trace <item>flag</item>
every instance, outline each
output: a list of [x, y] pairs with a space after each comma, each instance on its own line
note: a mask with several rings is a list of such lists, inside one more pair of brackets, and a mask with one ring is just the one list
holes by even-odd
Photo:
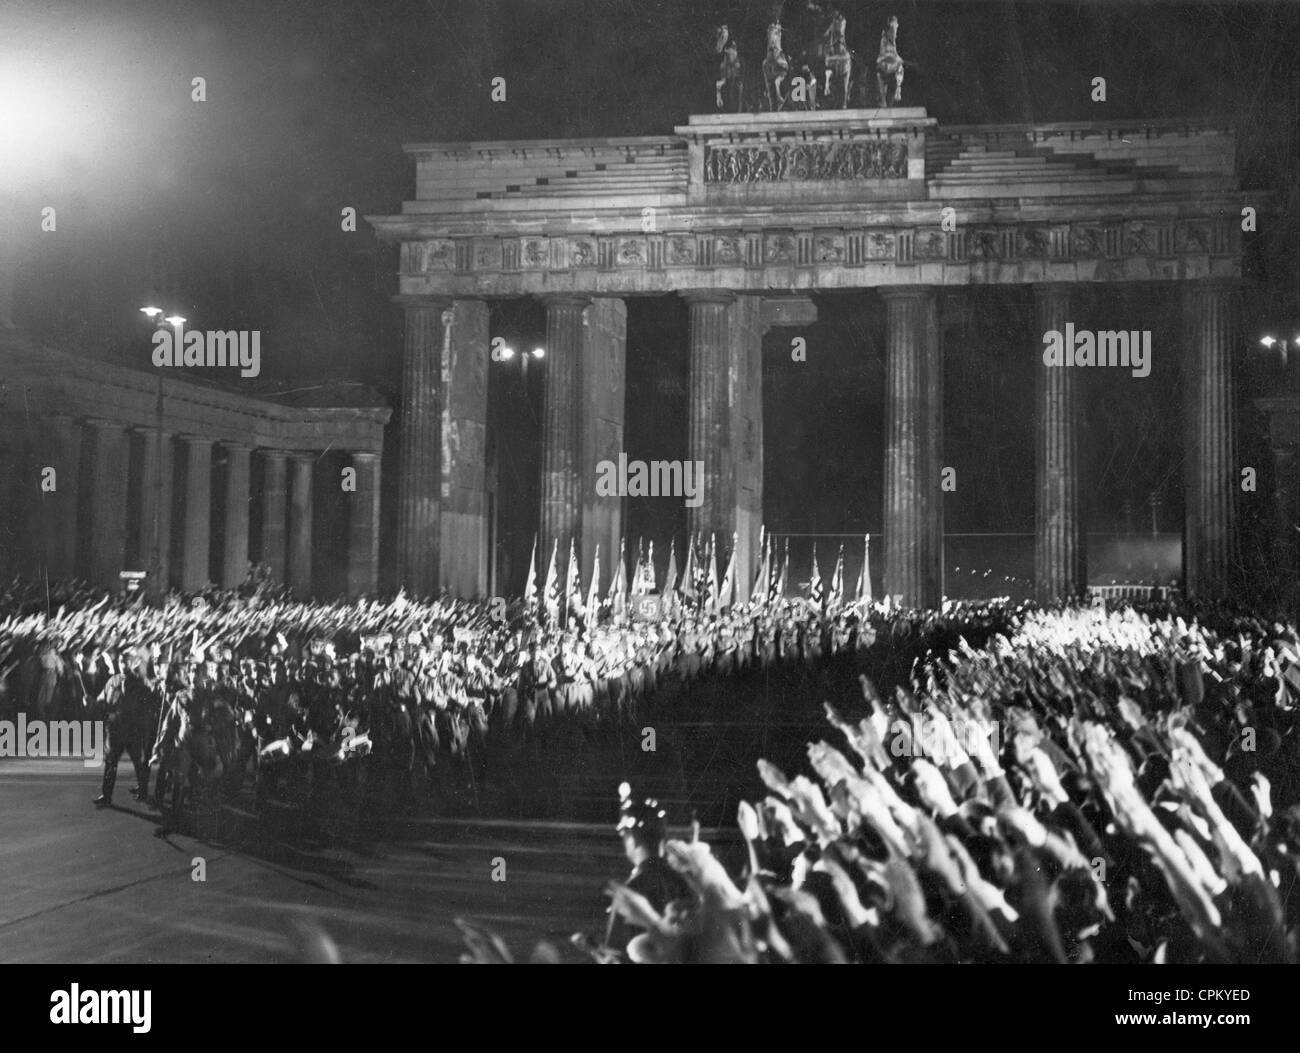
[[636, 563], [632, 576], [630, 592], [631, 596], [639, 596], [646, 593], [644, 564], [645, 552], [643, 539], [639, 538]]
[[821, 609], [824, 598], [824, 591], [816, 556], [816, 544], [814, 541], [812, 556], [812, 575], [809, 582], [809, 601], [814, 608]]
[[553, 619], [557, 619], [560, 602], [558, 586], [556, 559], [558, 548], [558, 538], [553, 543], [553, 548], [545, 581], [543, 602], [546, 613]]
[[598, 619], [599, 609], [599, 584], [600, 576], [599, 543], [597, 543], [595, 553], [591, 578], [585, 608], [584, 615], [588, 628], [594, 627]]
[[682, 574], [680, 591], [683, 596], [694, 603], [697, 598], [696, 581], [697, 570], [695, 554], [694, 536], [692, 534], [688, 539], [688, 550], [684, 569]]
[[789, 554], [788, 553], [788, 538], [784, 543], [782, 561], [779, 573], [773, 581], [769, 594], [769, 603], [778, 603], [784, 598], [787, 581]]
[[733, 542], [728, 562], [718, 596], [718, 604], [720, 610], [731, 607], [734, 602], [736, 569], [736, 555], [738, 544], [738, 535], [733, 532]]
[[716, 554], [716, 535], [711, 533], [708, 554], [708, 576], [705, 589], [705, 607], [711, 613], [718, 613], [719, 589]]
[[755, 578], [751, 592], [751, 602], [766, 604], [770, 585], [770, 555], [768, 541], [764, 538], [761, 542], [758, 572]]
[[619, 557], [613, 573], [607, 598], [611, 611], [616, 615], [621, 614], [625, 611], [627, 591], [625, 568], [625, 552], [624, 541], [620, 539]]
[[581, 590], [580, 573], [576, 556], [574, 539], [571, 539], [570, 552], [566, 574], [565, 592], [566, 622], [576, 612], [580, 615], [584, 613], [582, 602]]
[[872, 592], [869, 567], [869, 556], [870, 534], [865, 534], [864, 539], [864, 559], [858, 581], [856, 603], [872, 603]]
[[837, 608], [843, 603], [844, 547], [841, 543], [827, 598], [827, 609], [832, 610]]
[[644, 587], [645, 594], [654, 594], [657, 590], [656, 573], [654, 561], [654, 543], [652, 539], [649, 544], [648, 555], [644, 567], [645, 578]]
[[537, 539], [535, 535], [528, 575], [523, 595], [523, 601], [526, 608], [531, 610], [535, 606], [537, 597], [536, 551], [537, 545]]
[[667, 570], [667, 575], [663, 591], [664, 597], [675, 599], [678, 591], [677, 587], [678, 571], [675, 552], [675, 538], [670, 543], [670, 555]]

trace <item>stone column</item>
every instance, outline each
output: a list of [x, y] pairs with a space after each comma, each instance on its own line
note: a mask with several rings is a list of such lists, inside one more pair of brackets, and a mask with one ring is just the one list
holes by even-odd
[[266, 449], [259, 452], [263, 462], [262, 513], [260, 532], [260, 561], [269, 566], [273, 580], [280, 585], [287, 582], [286, 538], [287, 498], [286, 467], [287, 454], [283, 451]]
[[127, 487], [125, 478], [129, 461], [129, 447], [125, 425], [116, 421], [93, 419], [87, 421], [92, 437], [92, 460], [90, 486], [92, 525], [90, 536], [90, 579], [95, 585], [116, 590], [122, 585], [118, 574], [125, 568], [126, 550]]
[[438, 518], [439, 540], [436, 584], [462, 597], [486, 595], [488, 574], [488, 505], [486, 489], [487, 372], [489, 357], [489, 308], [484, 301], [456, 300], [444, 317], [440, 381], [440, 427], [442, 436], [438, 460]]
[[380, 458], [379, 453], [359, 452], [353, 454], [351, 460], [356, 473], [356, 491], [348, 494], [349, 504], [349, 534], [347, 580], [348, 597], [353, 599], [376, 593], [378, 585]]
[[181, 437], [184, 446], [185, 470], [185, 492], [179, 585], [188, 592], [199, 589], [209, 582], [211, 494], [211, 467], [212, 439], [187, 435]]
[[1235, 550], [1235, 495], [1239, 477], [1234, 450], [1232, 359], [1236, 349], [1236, 284], [1229, 281], [1198, 281], [1183, 287], [1183, 313], [1187, 326], [1185, 372], [1188, 385], [1191, 448], [1188, 453], [1184, 559], [1185, 593], [1190, 597], [1209, 600], [1226, 598], [1232, 585]]
[[233, 443], [224, 444], [227, 458], [223, 515], [224, 529], [221, 580], [222, 587], [229, 589], [236, 588], [246, 580], [248, 571], [250, 518], [249, 507], [250, 447]]
[[938, 505], [940, 480], [935, 472], [937, 443], [936, 378], [929, 376], [938, 366], [935, 292], [932, 288], [915, 286], [881, 289], [886, 306], [886, 435], [884, 509], [885, 557], [884, 590], [907, 606], [934, 607], [941, 602], [939, 559], [929, 521]]
[[1064, 334], [1066, 323], [1071, 321], [1072, 299], [1071, 286], [1063, 284], [1034, 285], [1036, 328], [1033, 341], [1036, 383], [1036, 499], [1035, 528], [1035, 591], [1037, 600], [1045, 603], [1077, 597], [1086, 589], [1086, 560], [1078, 484], [1079, 466], [1077, 428], [1076, 368], [1068, 365], [1048, 366], [1043, 363], [1044, 334], [1052, 330]]
[[51, 418], [47, 465], [55, 470], [53, 491], [40, 490], [39, 497], [44, 511], [43, 524], [47, 568], [50, 580], [60, 580], [75, 577], [76, 571], [80, 453], [82, 440], [81, 428], [70, 415], [56, 415]]
[[313, 473], [315, 454], [297, 452], [290, 455], [290, 476], [289, 531], [287, 565], [288, 583], [298, 598], [305, 599], [311, 597], [312, 579], [312, 561]]
[[142, 427], [137, 429], [140, 438], [141, 466], [138, 507], [139, 513], [139, 549], [135, 556], [136, 567], [147, 569], [146, 592], [154, 598], [165, 594], [170, 586], [170, 555], [173, 465], [170, 433], [155, 427]]
[[570, 539], [581, 544], [582, 488], [580, 474], [582, 462], [581, 429], [581, 363], [584, 339], [584, 312], [591, 301], [586, 297], [556, 296], [545, 298], [547, 321], [545, 396], [544, 406], [539, 563], [539, 578], [544, 577], [553, 545], [558, 543], [557, 572], [563, 580]]
[[438, 463], [441, 438], [440, 389], [444, 335], [453, 315], [447, 300], [420, 300], [406, 303], [399, 443], [397, 550], [397, 584], [416, 596], [430, 595], [436, 591], [440, 540]]
[[626, 378], [626, 306], [622, 299], [607, 297], [594, 298], [586, 316], [581, 369], [581, 457], [579, 470], [582, 499], [582, 525], [578, 545], [583, 583], [588, 585], [595, 549], [599, 545], [603, 569], [601, 587], [608, 583], [622, 533], [623, 503], [621, 497], [597, 495], [598, 463], [607, 460], [617, 464], [619, 455], [624, 449]]
[[719, 544], [724, 547], [730, 543], [733, 517], [727, 513], [725, 487], [731, 477], [729, 399], [729, 386], [731, 351], [729, 328], [729, 310], [734, 298], [727, 292], [689, 291], [684, 294], [689, 308], [689, 382], [688, 459], [703, 465], [699, 506], [688, 508], [688, 529], [692, 536], [701, 536], [706, 543], [710, 534], [719, 535]]
[[736, 533], [736, 594], [739, 599], [748, 599], [758, 560], [758, 539], [762, 523], [763, 467], [762, 341], [767, 325], [762, 297], [739, 295], [729, 309], [730, 362], [728, 384], [729, 445], [732, 481], [728, 495], [732, 521], [731, 532]]

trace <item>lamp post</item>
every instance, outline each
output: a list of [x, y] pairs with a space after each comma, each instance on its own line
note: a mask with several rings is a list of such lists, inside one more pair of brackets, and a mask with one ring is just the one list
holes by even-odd
[[[151, 592], [160, 597], [166, 592], [167, 583], [160, 580], [162, 564], [161, 549], [161, 522], [163, 495], [164, 447], [164, 377], [160, 369], [158, 376], [157, 399], [156, 404], [155, 467], [153, 483], [155, 493], [153, 540], [153, 550], [151, 554], [150, 580], [153, 584]], [[156, 331], [172, 325], [174, 338], [173, 351], [178, 354], [182, 329], [187, 319], [177, 314], [164, 315], [163, 309], [154, 306], [144, 306], [139, 309], [154, 325]]]
[[1282, 506], [1278, 509], [1280, 537], [1276, 541], [1281, 546], [1277, 555], [1289, 564], [1292, 594], [1296, 602], [1300, 602], [1300, 482], [1294, 477], [1296, 464], [1300, 459], [1300, 332], [1290, 339], [1270, 333], [1259, 338], [1259, 344], [1267, 353], [1268, 365], [1276, 362], [1280, 372], [1278, 387], [1279, 403], [1275, 408], [1282, 420], [1290, 420], [1286, 425], [1274, 417], [1271, 427], [1279, 427], [1290, 436], [1290, 441], [1283, 440], [1274, 449], [1277, 468], [1285, 476], [1289, 461], [1280, 446], [1288, 444], [1291, 448], [1289, 456], [1290, 480], [1280, 479], [1277, 499]]

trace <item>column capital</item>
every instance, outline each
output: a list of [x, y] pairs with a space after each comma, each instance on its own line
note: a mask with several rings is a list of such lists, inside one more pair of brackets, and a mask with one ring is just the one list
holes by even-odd
[[348, 454], [352, 461], [358, 461], [366, 464], [377, 463], [381, 457], [380, 453], [372, 451], [353, 451]]
[[206, 436], [190, 434], [181, 434], [177, 437], [185, 444], [192, 447], [206, 446], [211, 447], [215, 440]]
[[543, 293], [537, 297], [547, 309], [565, 307], [572, 307], [580, 309], [584, 309], [592, 303], [592, 296], [575, 293]]
[[168, 428], [161, 428], [155, 424], [136, 424], [130, 426], [130, 430], [137, 434], [149, 437], [157, 437], [160, 433], [165, 438], [169, 437], [173, 434]]
[[885, 300], [896, 299], [919, 299], [936, 296], [942, 287], [937, 285], [912, 284], [910, 285], [900, 285], [882, 286], [877, 289], [878, 294]]
[[82, 421], [82, 425], [99, 430], [116, 430], [125, 431], [127, 427], [126, 423], [121, 421], [97, 417], [89, 417]]
[[256, 450], [263, 459], [272, 460], [276, 459], [283, 460], [289, 456], [289, 452], [283, 449], [272, 447], [256, 447]]
[[317, 457], [316, 451], [306, 451], [295, 450], [286, 452], [289, 459], [297, 463], [314, 461]]
[[221, 440], [220, 445], [225, 449], [232, 452], [239, 452], [250, 453], [254, 447], [249, 443], [233, 440]]
[[735, 301], [735, 294], [727, 290], [711, 289], [688, 289], [680, 291], [680, 295], [688, 304], [703, 303], [714, 303], [722, 305], [729, 305]]
[[391, 297], [391, 302], [408, 310], [422, 309], [433, 310], [445, 310], [453, 305], [453, 297], [439, 294], [433, 295], [398, 294]]

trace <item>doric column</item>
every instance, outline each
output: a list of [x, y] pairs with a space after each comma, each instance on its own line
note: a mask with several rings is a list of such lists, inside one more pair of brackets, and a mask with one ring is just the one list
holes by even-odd
[[260, 451], [263, 466], [262, 485], [262, 512], [260, 528], [260, 561], [269, 567], [274, 581], [281, 584], [287, 582], [286, 535], [287, 503], [286, 452], [278, 450], [265, 449]]
[[287, 562], [288, 583], [297, 597], [305, 599], [310, 598], [312, 585], [312, 538], [313, 494], [312, 475], [316, 454], [296, 452], [290, 455], [290, 471], [289, 532]]
[[624, 447], [626, 379], [626, 307], [622, 298], [596, 297], [586, 312], [581, 370], [581, 458], [579, 472], [582, 501], [582, 522], [578, 545], [584, 584], [588, 582], [595, 549], [599, 545], [603, 567], [601, 588], [608, 582], [622, 532], [623, 503], [620, 497], [599, 495], [596, 491], [600, 463], [605, 460], [617, 464]]
[[1064, 333], [1072, 311], [1071, 286], [1063, 284], [1034, 285], [1036, 328], [1034, 335], [1036, 388], [1036, 502], [1035, 525], [1035, 598], [1044, 603], [1076, 597], [1086, 588], [1086, 566], [1078, 481], [1079, 471], [1075, 367], [1063, 364], [1050, 367], [1043, 362], [1044, 336], [1049, 332]]
[[349, 532], [347, 582], [348, 596], [353, 599], [377, 592], [379, 521], [380, 457], [379, 453], [359, 452], [353, 454], [351, 460], [356, 473], [356, 490], [347, 494], [349, 501]]
[[546, 365], [542, 461], [539, 574], [543, 574], [554, 543], [558, 542], [557, 569], [561, 576], [571, 537], [580, 545], [581, 539], [581, 362], [584, 333], [584, 311], [591, 301], [585, 297], [556, 296], [545, 298], [547, 324]]
[[184, 449], [184, 495], [183, 526], [181, 541], [181, 565], [179, 569], [179, 583], [182, 589], [189, 591], [200, 589], [209, 582], [211, 494], [211, 466], [212, 440], [204, 437], [187, 435], [181, 438]]
[[39, 496], [44, 512], [43, 521], [49, 578], [54, 581], [75, 577], [78, 530], [77, 526], [80, 455], [82, 438], [80, 425], [69, 415], [56, 415], [51, 418], [47, 464], [55, 470], [55, 488], [51, 493], [42, 489]]
[[440, 489], [438, 497], [439, 537], [436, 585], [462, 597], [486, 594], [488, 570], [488, 506], [486, 490], [487, 370], [489, 359], [489, 309], [483, 301], [457, 299], [451, 307], [442, 345], [440, 426], [442, 437], [438, 467]]
[[728, 292], [689, 291], [684, 293], [689, 309], [689, 386], [688, 459], [703, 465], [699, 506], [688, 509], [688, 529], [692, 535], [702, 535], [706, 542], [710, 534], [720, 535], [717, 542], [725, 548], [729, 543], [733, 517], [726, 513], [724, 487], [730, 476], [730, 443], [729, 386], [731, 349], [729, 331], [729, 308], [734, 299]]
[[1234, 455], [1232, 358], [1236, 348], [1236, 285], [1227, 281], [1200, 281], [1184, 286], [1182, 312], [1187, 325], [1185, 371], [1190, 419], [1189, 437], [1192, 447], [1187, 453], [1184, 573], [1186, 595], [1207, 600], [1226, 598], [1231, 584], [1235, 541], [1235, 495], [1238, 476]]
[[99, 419], [86, 421], [92, 435], [91, 489], [90, 578], [95, 585], [116, 590], [121, 585], [119, 575], [125, 564], [127, 502], [126, 467], [129, 463], [129, 449], [125, 427], [121, 422]]
[[940, 604], [940, 556], [928, 521], [939, 504], [937, 465], [937, 381], [929, 375], [938, 368], [936, 301], [931, 287], [897, 287], [880, 290], [886, 305], [886, 415], [885, 498], [885, 593], [901, 597], [902, 605], [934, 608]]
[[440, 544], [439, 495], [439, 448], [441, 440], [440, 389], [444, 337], [453, 314], [446, 300], [424, 300], [406, 304], [400, 422], [397, 543], [397, 584], [418, 597], [435, 592]]
[[156, 427], [136, 428], [139, 438], [141, 472], [138, 490], [138, 508], [139, 520], [138, 551], [134, 554], [136, 567], [148, 570], [146, 592], [155, 597], [165, 594], [170, 585], [170, 552], [173, 464], [170, 434]]
[[248, 571], [250, 518], [249, 507], [250, 447], [231, 443], [224, 444], [227, 460], [225, 478], [223, 520], [224, 525], [221, 582], [223, 588], [236, 588], [246, 580]]
[[762, 341], [767, 325], [762, 297], [738, 295], [730, 307], [728, 324], [731, 353], [729, 373], [729, 442], [731, 483], [727, 496], [732, 522], [731, 531], [736, 534], [737, 597], [747, 600], [759, 559], [758, 539], [762, 522], [763, 468]]

